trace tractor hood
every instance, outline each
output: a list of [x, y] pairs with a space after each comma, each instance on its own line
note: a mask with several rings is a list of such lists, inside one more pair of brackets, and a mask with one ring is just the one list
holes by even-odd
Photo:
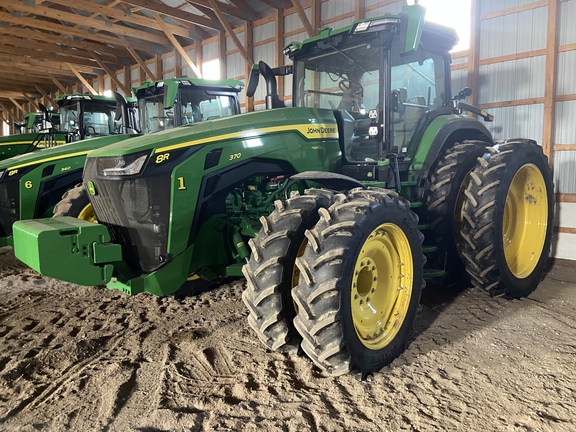
[[19, 134], [11, 135], [0, 137], [0, 146], [8, 145], [13, 144], [30, 144], [41, 134], [37, 133], [23, 133]]
[[244, 139], [248, 140], [265, 135], [297, 130], [305, 139], [337, 138], [338, 134], [335, 117], [332, 111], [327, 109], [305, 108], [294, 108], [290, 107], [271, 110], [252, 112], [195, 124], [136, 138], [127, 142], [118, 143], [95, 151], [90, 154], [89, 158], [122, 156], [128, 154], [145, 152], [160, 153], [201, 145], [206, 145], [232, 139]]
[[4, 171], [13, 172], [18, 169], [31, 167], [45, 162], [54, 161], [65, 158], [88, 154], [93, 150], [119, 141], [123, 141], [137, 135], [131, 135], [124, 134], [120, 135], [113, 135], [94, 138], [62, 145], [16, 156], [0, 162], [0, 173]]

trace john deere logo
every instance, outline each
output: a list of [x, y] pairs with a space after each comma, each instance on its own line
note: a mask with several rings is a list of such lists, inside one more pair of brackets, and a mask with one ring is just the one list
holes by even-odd
[[94, 185], [93, 182], [89, 181], [87, 182], [87, 186], [89, 193], [93, 196], [97, 195], [96, 194], [96, 190]]

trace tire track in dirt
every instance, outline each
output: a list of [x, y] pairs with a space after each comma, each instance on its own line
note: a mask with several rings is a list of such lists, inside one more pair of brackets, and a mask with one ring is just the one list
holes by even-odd
[[[24, 268], [20, 273], [0, 279], [0, 385], [4, 390], [0, 396], [0, 428], [7, 431], [40, 429], [53, 431], [88, 430], [202, 430], [291, 431], [314, 430], [339, 431], [422, 430], [508, 430], [575, 431], [576, 385], [572, 377], [576, 364], [574, 352], [576, 295], [565, 286], [545, 282], [528, 300], [516, 301], [492, 299], [479, 292], [470, 290], [448, 295], [432, 293], [423, 300], [412, 345], [392, 365], [360, 382], [352, 376], [327, 378], [304, 357], [267, 352], [246, 324], [246, 311], [241, 301], [243, 280], [179, 300], [169, 296], [161, 299], [147, 294], [130, 297], [101, 288], [76, 286], [46, 278], [36, 279], [33, 271]], [[4, 415], [20, 405], [21, 410]]]

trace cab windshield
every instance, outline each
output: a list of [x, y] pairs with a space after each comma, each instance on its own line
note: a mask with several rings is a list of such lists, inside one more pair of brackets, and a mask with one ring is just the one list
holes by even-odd
[[172, 106], [165, 108], [164, 91], [139, 98], [139, 104], [142, 132], [147, 134], [183, 125], [230, 116], [236, 113], [236, 104], [233, 96], [219, 94], [196, 88], [180, 88], [176, 100]]
[[[339, 111], [343, 125], [343, 135], [341, 139], [345, 158], [348, 162], [375, 162], [380, 156], [380, 147], [387, 149], [397, 148], [399, 152], [408, 153], [411, 140], [419, 126], [425, 121], [427, 113], [449, 103], [445, 94], [445, 81], [444, 60], [442, 56], [427, 52], [420, 48], [408, 54], [401, 54], [401, 43], [398, 36], [386, 44], [378, 33], [370, 37], [342, 35], [316, 43], [307, 53], [294, 59], [294, 105], [298, 107], [324, 108]], [[388, 112], [383, 111], [387, 102]], [[389, 99], [383, 100], [387, 93]]]
[[66, 105], [60, 107], [60, 127], [61, 131], [74, 134], [80, 134], [81, 139], [100, 136], [104, 136], [121, 133], [122, 129], [122, 124], [121, 120], [116, 121], [115, 116], [116, 102], [86, 100], [82, 100]]

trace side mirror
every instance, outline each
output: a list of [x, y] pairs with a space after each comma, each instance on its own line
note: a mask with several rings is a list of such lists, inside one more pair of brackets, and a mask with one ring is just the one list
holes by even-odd
[[252, 67], [251, 71], [249, 76], [248, 83], [246, 90], [246, 96], [249, 97], [253, 97], [258, 86], [260, 73], [259, 67], [257, 64], [253, 64]]

